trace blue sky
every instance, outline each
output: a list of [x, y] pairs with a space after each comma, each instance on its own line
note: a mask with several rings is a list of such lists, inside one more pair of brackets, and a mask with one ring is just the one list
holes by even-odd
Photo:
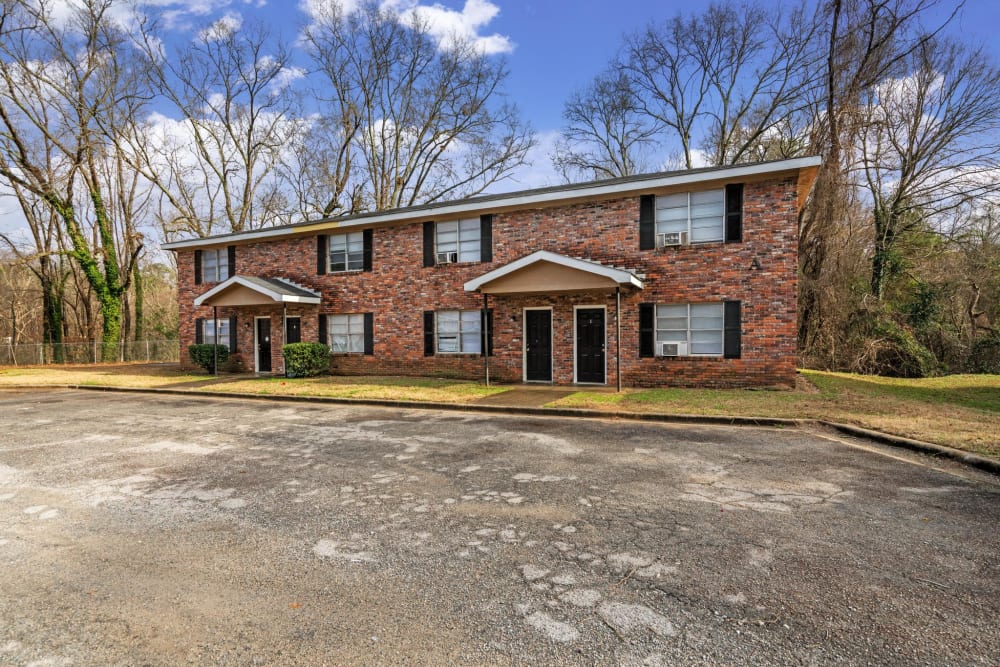
[[[615, 54], [625, 34], [641, 28], [650, 20], [663, 20], [679, 12], [699, 11], [707, 3], [695, 2], [632, 0], [552, 0], [379, 0], [403, 11], [419, 11], [439, 25], [442, 31], [456, 30], [478, 40], [507, 59], [510, 72], [505, 90], [538, 134], [539, 145], [531, 154], [533, 165], [521, 169], [513, 180], [493, 189], [510, 190], [555, 184], [560, 182], [548, 159], [561, 124], [562, 105], [568, 96], [602, 70]], [[157, 16], [170, 28], [165, 35], [173, 46], [183, 46], [210, 22], [225, 17], [244, 23], [263, 21], [279, 32], [292, 44], [302, 27], [309, 21], [308, 6], [325, 0], [138, 0], [139, 11]], [[1000, 24], [1000, 3], [996, 0], [968, 0], [949, 30], [973, 43], [984, 43], [1000, 62], [1000, 40], [994, 28]], [[12, 200], [0, 196], [0, 230], [17, 227], [19, 215]], [[927, 22], [941, 22], [958, 4], [944, 0], [927, 17]], [[58, 12], [79, 0], [51, 0]], [[129, 4], [123, 0], [115, 9], [127, 14]], [[349, 5], [361, 0], [340, 0]]]

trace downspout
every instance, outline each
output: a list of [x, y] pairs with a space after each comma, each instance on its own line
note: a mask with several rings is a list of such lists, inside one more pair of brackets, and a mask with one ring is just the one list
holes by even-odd
[[217, 306], [213, 304], [213, 375], [218, 375], [218, 354], [219, 324], [217, 314]]
[[484, 332], [483, 345], [485, 384], [488, 388], [490, 385], [489, 346], [490, 335], [489, 324], [488, 296], [484, 291], [483, 296], [483, 310], [482, 319]]
[[616, 287], [616, 368], [617, 390], [620, 393], [622, 389], [621, 366], [621, 323], [620, 319], [621, 303], [621, 289], [619, 284]]
[[282, 302], [283, 307], [282, 328], [281, 332], [282, 334], [282, 360], [283, 372], [287, 377], [287, 367], [283, 352], [284, 345], [287, 344], [287, 303]]

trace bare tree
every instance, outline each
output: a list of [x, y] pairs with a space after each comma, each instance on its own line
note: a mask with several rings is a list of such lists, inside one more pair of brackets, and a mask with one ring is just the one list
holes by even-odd
[[510, 176], [523, 163], [534, 138], [530, 130], [523, 124], [515, 107], [504, 100], [501, 87], [508, 74], [504, 62], [477, 51], [473, 45], [457, 41], [442, 47], [432, 38], [428, 25], [415, 14], [405, 20], [391, 10], [369, 2], [350, 14], [334, 2], [305, 30], [305, 41], [317, 73], [323, 78], [326, 94], [321, 96], [332, 142], [320, 153], [332, 161], [328, 166], [330, 191], [311, 205], [321, 214], [369, 209], [378, 210], [473, 195]]
[[74, 7], [68, 21], [54, 21], [48, 3], [13, 1], [0, 4], [0, 135], [0, 178], [44, 202], [60, 219], [68, 246], [68, 254], [82, 273], [100, 306], [104, 359], [112, 358], [121, 334], [123, 297], [129, 288], [128, 259], [121, 261], [116, 241], [114, 224], [108, 208], [107, 186], [101, 178], [102, 164], [115, 147], [102, 126], [125, 100], [134, 100], [143, 96], [136, 73], [133, 44], [123, 29], [109, 18], [112, 0], [87, 0]]
[[690, 168], [702, 161], [712, 165], [734, 164], [774, 155], [780, 157], [801, 152], [805, 145], [798, 139], [802, 126], [799, 116], [805, 112], [818, 82], [814, 39], [819, 24], [805, 8], [770, 8], [751, 2], [711, 4], [705, 11], [686, 17], [680, 13], [662, 24], [653, 23], [627, 39], [618, 67], [630, 79], [640, 113], [670, 134], [659, 137], [663, 146], [679, 140], [682, 166]]
[[293, 148], [295, 136], [302, 124], [295, 119], [296, 101], [291, 84], [300, 72], [290, 64], [290, 51], [263, 25], [236, 26], [222, 20], [202, 30], [191, 45], [166, 58], [152, 28], [146, 27], [145, 44], [155, 86], [181, 117], [178, 122], [157, 114], [144, 119], [136, 117], [121, 127], [132, 129], [127, 138], [133, 163], [160, 193], [160, 219], [166, 237], [189, 234], [205, 237], [214, 233], [239, 232], [284, 222], [284, 200], [277, 196], [278, 172], [285, 153]]
[[1000, 72], [983, 50], [965, 47], [954, 41], [941, 38], [923, 41], [900, 65], [896, 75], [867, 90], [861, 99], [860, 162], [858, 166], [872, 202], [873, 243], [870, 287], [872, 295], [880, 300], [886, 279], [891, 275], [894, 251], [901, 236], [968, 201], [1000, 191], [995, 177], [1000, 165]]
[[566, 122], [551, 160], [567, 182], [579, 176], [591, 179], [623, 177], [649, 170], [651, 162], [648, 153], [660, 128], [656, 121], [642, 114], [637, 101], [637, 93], [628, 77], [616, 70], [611, 70], [598, 76], [584, 89], [573, 94], [564, 106], [563, 117]]
[[[29, 232], [30, 243], [8, 234], [0, 233], [0, 239], [23, 266], [35, 276], [40, 288], [42, 299], [42, 326], [41, 335], [43, 343], [53, 345], [54, 358], [58, 362], [62, 362], [64, 323], [64, 303], [66, 283], [69, 273], [63, 262], [64, 256], [61, 251], [62, 241], [62, 225], [60, 217], [40, 198], [11, 182], [12, 197], [16, 198]], [[55, 165], [50, 163], [45, 166], [46, 172], [54, 173]], [[0, 154], [0, 162], [4, 159]]]

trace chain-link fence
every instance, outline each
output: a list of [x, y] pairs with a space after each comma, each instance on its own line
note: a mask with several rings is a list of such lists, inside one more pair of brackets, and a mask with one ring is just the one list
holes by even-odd
[[80, 364], [104, 362], [179, 362], [179, 344], [177, 340], [156, 340], [134, 341], [107, 344], [97, 341], [56, 344], [20, 344], [14, 345], [0, 338], [0, 366], [56, 364]]

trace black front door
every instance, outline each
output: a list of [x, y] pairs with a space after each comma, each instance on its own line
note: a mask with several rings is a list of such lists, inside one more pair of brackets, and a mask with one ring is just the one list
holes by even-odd
[[577, 382], [586, 383], [605, 383], [605, 310], [600, 308], [581, 308], [576, 311], [576, 350]]
[[525, 349], [526, 381], [541, 381], [548, 382], [552, 380], [551, 320], [551, 310], [526, 310], [525, 315], [524, 335], [525, 339]]
[[260, 318], [256, 320], [257, 356], [257, 372], [270, 372], [272, 367], [271, 362], [270, 318]]
[[286, 325], [285, 334], [285, 344], [297, 343], [301, 342], [301, 321], [299, 317], [288, 317], [285, 321]]

